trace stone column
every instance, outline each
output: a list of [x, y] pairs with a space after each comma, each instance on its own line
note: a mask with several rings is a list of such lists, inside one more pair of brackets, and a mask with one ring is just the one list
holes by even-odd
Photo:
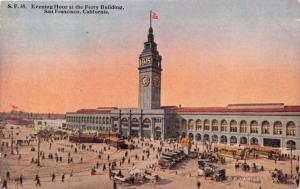
[[[240, 126], [241, 120], [237, 121], [237, 133], [240, 134]], [[238, 142], [239, 144], [239, 141]]]
[[273, 137], [274, 133], [274, 121], [269, 121], [270, 127], [270, 135], [272, 135]]
[[131, 110], [129, 111], [128, 124], [128, 136], [131, 136]]
[[152, 118], [151, 127], [151, 133], [150, 136], [151, 134], [151, 139], [154, 139], [155, 127], [155, 118]]
[[121, 122], [121, 117], [122, 113], [121, 115], [121, 110], [119, 110], [119, 114], [118, 123], [118, 131], [122, 136]]
[[143, 130], [142, 132], [143, 126], [143, 110], [141, 110], [141, 112], [139, 120], [139, 133], [138, 134], [140, 139], [142, 136], [142, 134]]
[[162, 125], [162, 129], [161, 136], [162, 140], [165, 140], [165, 118], [161, 118], [162, 119], [162, 123], [161, 127]]

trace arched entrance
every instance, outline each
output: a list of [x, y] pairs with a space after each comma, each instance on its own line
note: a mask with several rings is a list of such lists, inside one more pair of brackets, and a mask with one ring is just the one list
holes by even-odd
[[160, 127], [156, 127], [155, 130], [155, 135], [154, 137], [157, 141], [157, 139], [161, 139], [161, 128]]
[[204, 134], [203, 139], [203, 141], [209, 141], [209, 135], [208, 134]]
[[194, 136], [193, 133], [189, 133], [189, 140], [192, 141], [194, 140]]
[[212, 142], [214, 143], [218, 143], [218, 136], [216, 135], [212, 135]]
[[131, 136], [136, 137], [140, 136], [139, 135], [139, 122], [137, 118], [133, 118], [131, 122]]
[[151, 134], [151, 128], [150, 130], [151, 126], [151, 122], [150, 119], [147, 118], [143, 120], [142, 135], [142, 137], [146, 137], [150, 138]]
[[258, 144], [258, 139], [254, 137], [252, 139], [251, 137], [250, 144], [253, 145], [258, 145], [259, 143]]
[[220, 139], [220, 143], [225, 144], [227, 144], [227, 137], [224, 135], [222, 135]]
[[245, 137], [241, 137], [240, 140], [240, 144], [243, 145], [247, 144], [247, 138]]
[[196, 139], [196, 141], [201, 141], [201, 134], [197, 133], [195, 137]]
[[237, 144], [237, 137], [233, 136], [231, 136], [230, 139], [230, 144]]
[[[126, 118], [122, 118], [124, 119], [121, 119], [121, 131], [123, 136], [128, 136], [128, 120]], [[102, 130], [102, 126], [100, 129]]]
[[295, 150], [296, 148], [296, 142], [292, 140], [288, 140], [286, 144], [286, 147], [289, 149]]

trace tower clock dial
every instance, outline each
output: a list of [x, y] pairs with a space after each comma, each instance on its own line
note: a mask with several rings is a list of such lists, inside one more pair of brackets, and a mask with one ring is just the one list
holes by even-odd
[[150, 82], [150, 78], [148, 76], [144, 76], [142, 79], [142, 85], [146, 87], [148, 86]]

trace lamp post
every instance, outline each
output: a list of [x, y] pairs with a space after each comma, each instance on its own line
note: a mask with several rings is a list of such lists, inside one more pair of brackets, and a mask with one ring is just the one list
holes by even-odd
[[11, 154], [13, 155], [14, 154], [13, 149], [13, 129], [14, 129], [12, 125], [11, 127]]
[[292, 172], [293, 168], [293, 164], [292, 159], [293, 161], [292, 153], [292, 149], [293, 151], [295, 147], [294, 146], [291, 141], [290, 143], [289, 141], [287, 148], [289, 151], [290, 149], [290, 159], [291, 173], [291, 179], [293, 176], [293, 170]]
[[37, 150], [38, 154], [38, 157], [37, 166], [40, 166], [40, 137], [38, 133], [38, 152]]

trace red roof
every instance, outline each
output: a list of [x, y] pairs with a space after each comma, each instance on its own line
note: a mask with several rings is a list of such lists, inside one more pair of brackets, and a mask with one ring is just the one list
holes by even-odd
[[178, 112], [300, 112], [300, 106], [284, 106], [284, 108], [254, 108], [256, 107], [250, 108], [246, 108], [230, 109], [227, 107], [186, 107], [176, 108], [175, 111]]

